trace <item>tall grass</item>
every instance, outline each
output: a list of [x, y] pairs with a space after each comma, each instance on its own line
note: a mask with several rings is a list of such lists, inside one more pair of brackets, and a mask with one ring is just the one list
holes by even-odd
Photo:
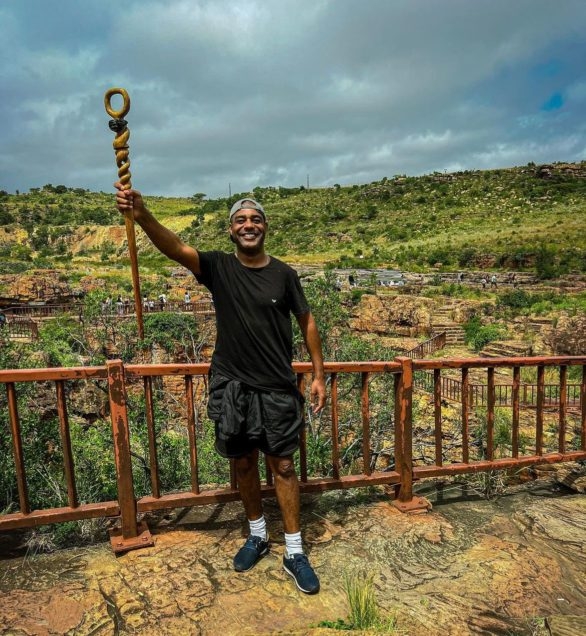
[[397, 634], [397, 623], [395, 615], [383, 617], [377, 605], [372, 574], [366, 575], [362, 573], [358, 574], [351, 574], [347, 573], [344, 577], [344, 589], [349, 607], [349, 613], [347, 620], [339, 619], [335, 621], [322, 621], [319, 626], [343, 630], [373, 630], [379, 633]]

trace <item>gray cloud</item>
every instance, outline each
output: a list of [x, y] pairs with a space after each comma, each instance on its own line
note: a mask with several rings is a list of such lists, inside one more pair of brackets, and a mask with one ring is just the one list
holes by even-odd
[[311, 185], [362, 183], [397, 174], [419, 174], [435, 170], [497, 167], [534, 162], [584, 159], [585, 140], [584, 104], [586, 100], [585, 43], [586, 5], [580, 0], [566, 0], [555, 5], [543, 0], [495, 0], [491, 2], [404, 0], [322, 0], [305, 3], [293, 0], [163, 0], [115, 2], [111, 0], [61, 1], [59, 7], [41, 0], [6, 0], [0, 7], [3, 36], [0, 46], [0, 75], [4, 89], [0, 107], [0, 188], [12, 191], [52, 183], [109, 191], [115, 176], [111, 139], [102, 103], [105, 90], [114, 85], [124, 86], [131, 94], [131, 159], [134, 185], [149, 194], [188, 195], [200, 190], [213, 197], [251, 189], [258, 185], [303, 185], [309, 173]]

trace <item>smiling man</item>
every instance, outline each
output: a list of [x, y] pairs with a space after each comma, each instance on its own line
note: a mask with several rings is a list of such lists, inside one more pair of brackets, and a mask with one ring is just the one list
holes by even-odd
[[265, 252], [265, 239], [268, 228], [266, 213], [261, 204], [250, 198], [238, 200], [230, 210], [228, 231], [236, 252], [201, 251], [183, 242], [178, 236], [158, 222], [148, 210], [137, 190], [124, 190], [118, 182], [117, 205], [122, 214], [132, 209], [134, 218], [161, 252], [190, 270], [211, 291], [216, 311], [217, 336], [210, 371], [208, 414], [215, 425], [216, 449], [223, 457], [234, 459], [239, 490], [249, 524], [249, 536], [233, 559], [234, 570], [241, 572], [251, 569], [271, 549], [262, 507], [258, 457], [262, 450], [275, 479], [275, 489], [283, 520], [285, 543], [283, 566], [301, 591], [311, 594], [319, 591], [319, 580], [303, 551], [300, 527], [300, 508], [299, 485], [292, 457], [299, 447], [303, 418], [303, 398], [298, 391], [292, 365], [292, 313], [297, 319], [312, 361], [313, 377], [310, 396], [315, 414], [323, 409], [326, 399], [321, 342], [318, 330], [296, 273], [292, 268]]

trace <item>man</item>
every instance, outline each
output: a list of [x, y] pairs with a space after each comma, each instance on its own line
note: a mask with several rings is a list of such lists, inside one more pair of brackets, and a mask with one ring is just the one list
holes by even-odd
[[164, 311], [165, 309], [167, 298], [166, 300], [166, 295], [163, 293], [162, 292], [159, 296], [159, 303], [160, 311]]
[[275, 478], [276, 495], [283, 519], [285, 538], [284, 568], [301, 591], [310, 594], [319, 592], [319, 580], [303, 551], [300, 529], [300, 507], [299, 486], [292, 455], [298, 449], [303, 420], [302, 398], [296, 388], [295, 375], [292, 370], [292, 331], [290, 313], [295, 314], [313, 365], [311, 396], [314, 414], [324, 409], [326, 397], [320, 336], [295, 271], [284, 263], [266, 254], [264, 246], [268, 225], [264, 207], [253, 199], [242, 199], [232, 206], [229, 216], [229, 235], [236, 248], [234, 253], [200, 251], [184, 243], [179, 237], [159, 223], [146, 208], [139, 192], [123, 189], [118, 182], [117, 206], [121, 213], [132, 210], [134, 218], [161, 252], [192, 271], [198, 280], [211, 291], [216, 312], [217, 338], [211, 365], [208, 413], [215, 425], [217, 451], [224, 457], [234, 459], [238, 485], [250, 528], [249, 537], [233, 559], [235, 571], [247, 571], [269, 552], [269, 538], [262, 509], [258, 454], [261, 449]]

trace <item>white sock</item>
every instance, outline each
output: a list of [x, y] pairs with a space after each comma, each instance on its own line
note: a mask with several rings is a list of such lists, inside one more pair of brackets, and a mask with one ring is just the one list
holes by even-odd
[[303, 552], [301, 533], [299, 530], [299, 532], [288, 534], [289, 533], [284, 533], [286, 547], [286, 551], [287, 557], [291, 557], [294, 554], [302, 554]]
[[250, 534], [254, 536], [258, 536], [266, 541], [268, 537], [267, 532], [266, 522], [263, 514], [259, 519], [253, 520], [249, 520]]

